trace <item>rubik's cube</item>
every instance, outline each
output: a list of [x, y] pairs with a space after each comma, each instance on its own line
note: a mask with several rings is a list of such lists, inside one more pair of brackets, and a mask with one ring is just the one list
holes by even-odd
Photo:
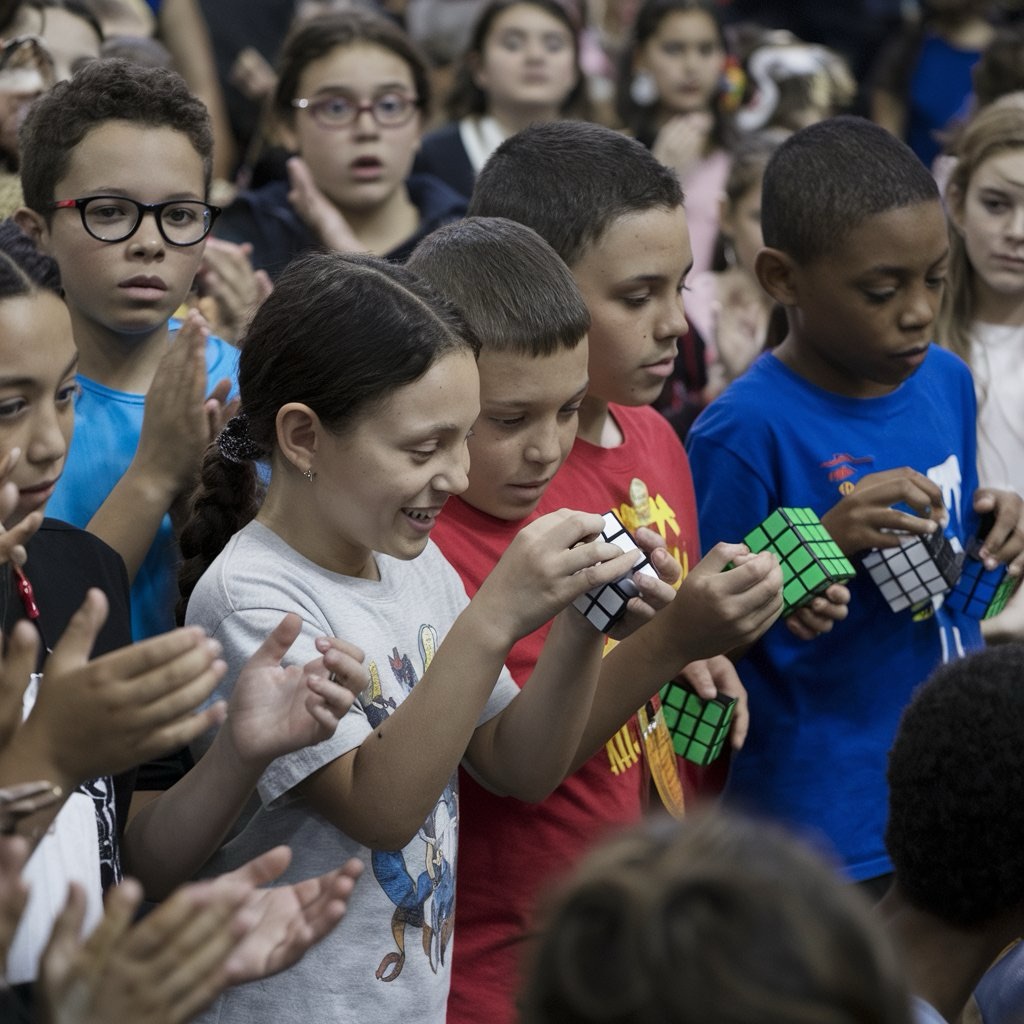
[[892, 610], [898, 612], [917, 605], [931, 598], [948, 592], [959, 579], [964, 558], [963, 552], [956, 549], [940, 529], [931, 534], [901, 536], [899, 547], [873, 549], [863, 558], [863, 563]]
[[673, 680], [663, 688], [660, 695], [664, 717], [678, 755], [699, 765], [707, 765], [719, 757], [734, 714], [736, 699], [720, 695], [708, 701], [699, 697], [689, 684]]
[[778, 508], [745, 537], [744, 541], [752, 552], [769, 551], [777, 556], [783, 572], [783, 616], [787, 615], [835, 583], [843, 583], [855, 577], [855, 567], [848, 561], [814, 512], [808, 508]]
[[610, 511], [604, 515], [603, 539], [616, 545], [624, 551], [636, 551], [637, 558], [633, 568], [629, 573], [610, 583], [593, 589], [582, 595], [574, 601], [574, 606], [601, 632], [607, 633], [624, 614], [627, 602], [639, 592], [631, 576], [638, 571], [657, 577], [647, 557], [635, 543], [632, 537], [614, 512]]
[[1000, 565], [992, 570], [986, 570], [982, 561], [969, 556], [964, 561], [960, 578], [945, 600], [945, 605], [979, 620], [990, 619], [1001, 612], [1019, 585], [1021, 579], [1008, 576], [1006, 565]]

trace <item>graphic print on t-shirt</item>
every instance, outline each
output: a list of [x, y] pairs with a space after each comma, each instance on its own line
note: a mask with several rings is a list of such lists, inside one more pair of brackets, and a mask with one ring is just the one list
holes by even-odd
[[[455, 894], [454, 879], [458, 821], [457, 776], [453, 773], [434, 808], [421, 827], [416, 837], [401, 851], [373, 851], [371, 861], [374, 878], [395, 907], [390, 928], [394, 948], [384, 954], [374, 973], [378, 980], [391, 983], [400, 976], [407, 957], [406, 931], [421, 931], [414, 943], [428, 959], [431, 970], [436, 973], [445, 960], [453, 926]], [[396, 706], [394, 698], [384, 698], [378, 664], [372, 659], [368, 667], [371, 683], [360, 699], [368, 719], [374, 729], [389, 716]], [[402, 688], [409, 692], [419, 679], [410, 656], [395, 647], [388, 659], [387, 669]], [[434, 626], [420, 626], [418, 651], [422, 674], [428, 667], [438, 646], [438, 637]], [[377, 795], [383, 804], [387, 801], [387, 794]]]

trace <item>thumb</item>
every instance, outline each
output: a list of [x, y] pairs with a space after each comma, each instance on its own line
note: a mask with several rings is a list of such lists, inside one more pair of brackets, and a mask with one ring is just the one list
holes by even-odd
[[749, 554], [749, 548], [744, 544], [724, 542], [719, 542], [698, 562], [693, 571], [699, 571], [707, 573], [715, 573], [723, 571], [730, 562], [743, 555]]
[[105, 594], [97, 588], [90, 588], [84, 602], [72, 617], [69, 623], [46, 662], [46, 672], [54, 671], [63, 672], [84, 665], [89, 659], [98, 634], [106, 621], [109, 607]]

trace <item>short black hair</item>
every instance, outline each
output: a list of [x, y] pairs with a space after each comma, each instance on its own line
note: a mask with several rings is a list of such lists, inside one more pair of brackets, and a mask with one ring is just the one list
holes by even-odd
[[762, 229], [765, 246], [783, 251], [802, 266], [835, 251], [849, 233], [871, 216], [940, 198], [935, 181], [913, 151], [887, 131], [865, 119], [851, 116], [832, 117], [796, 132], [778, 148], [766, 167], [762, 195]]
[[656, 208], [673, 209], [683, 203], [683, 194], [676, 172], [661, 164], [642, 144], [604, 126], [582, 121], [558, 121], [530, 125], [502, 143], [485, 165], [477, 179], [468, 211], [471, 216], [508, 218], [531, 227], [546, 240], [570, 268], [574, 266], [613, 223], [623, 216]]
[[1024, 644], [1007, 644], [990, 648], [941, 667], [916, 693], [903, 716], [888, 760], [889, 816], [885, 839], [899, 888], [913, 906], [957, 927], [981, 926], [1006, 911], [1024, 907], [1024, 873], [1021, 869], [1024, 827]]
[[189, 89], [178, 73], [161, 68], [149, 68], [121, 59], [101, 59], [88, 63], [70, 80], [58, 83], [33, 104], [19, 134], [21, 157], [20, 175], [26, 205], [49, 220], [57, 183], [67, 174], [72, 152], [91, 130], [112, 121], [123, 121], [149, 128], [168, 128], [184, 134], [204, 163], [204, 190], [209, 188], [212, 170], [213, 137], [207, 108]]
[[61, 283], [59, 269], [55, 259], [39, 249], [32, 238], [24, 232], [12, 218], [0, 221], [0, 254], [5, 258], [0, 269], [0, 299], [28, 294], [40, 290], [49, 291], [61, 296]]
[[502, 218], [472, 217], [441, 227], [419, 243], [406, 265], [461, 311], [484, 350], [508, 352], [535, 357], [575, 348], [590, 329], [590, 315], [569, 268], [536, 232], [522, 224]]

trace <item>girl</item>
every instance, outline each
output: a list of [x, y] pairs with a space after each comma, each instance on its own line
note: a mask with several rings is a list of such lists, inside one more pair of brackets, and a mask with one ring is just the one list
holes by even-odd
[[585, 116], [583, 98], [584, 84], [579, 65], [579, 31], [565, 6], [557, 0], [492, 0], [480, 11], [446, 106], [451, 122], [426, 136], [414, 167], [437, 176], [469, 199], [475, 176], [494, 150], [506, 138], [532, 122], [555, 120], [566, 115]]
[[[300, 872], [360, 852], [373, 869], [357, 892], [347, 925], [275, 984], [228, 994], [210, 1018], [222, 1024], [255, 1019], [406, 1020], [444, 1022], [452, 942], [458, 802], [455, 771], [462, 759], [489, 788], [525, 799], [543, 799], [570, 767], [593, 694], [603, 641], [573, 608], [556, 617], [544, 655], [520, 695], [502, 663], [512, 644], [588, 589], [629, 572], [633, 558], [597, 539], [602, 517], [564, 510], [534, 521], [521, 532], [470, 603], [454, 570], [429, 539], [445, 499], [467, 487], [467, 439], [479, 411], [475, 348], [460, 318], [410, 271], [372, 258], [318, 253], [292, 263], [255, 317], [241, 351], [240, 384], [243, 412], [208, 456], [192, 520], [185, 532], [187, 621], [205, 625], [223, 645], [229, 671], [249, 656], [266, 622], [291, 609], [304, 620], [297, 651], [315, 654], [312, 639], [331, 623], [366, 649], [371, 686], [330, 740], [275, 762], [259, 784], [262, 804], [243, 817], [241, 831], [207, 866], [218, 870], [291, 835]], [[270, 482], [262, 503], [257, 503], [254, 458], [270, 458]]]
[[754, 272], [754, 258], [763, 244], [760, 221], [761, 185], [765, 168], [772, 154], [788, 133], [772, 131], [749, 137], [737, 147], [720, 204], [720, 240], [723, 268], [693, 276], [686, 304], [687, 319], [704, 343], [708, 378], [704, 399], [710, 401], [747, 368], [769, 341], [769, 326], [785, 327], [772, 322], [775, 305], [761, 287]]
[[638, 11], [630, 44], [624, 52], [617, 93], [617, 111], [624, 125], [664, 163], [677, 169], [687, 198], [687, 215], [695, 272], [710, 269], [717, 228], [717, 206], [730, 163], [726, 142], [727, 126], [721, 105], [727, 54], [725, 40], [712, 3], [707, 0], [644, 0]]
[[465, 214], [465, 199], [430, 175], [409, 175], [431, 99], [426, 63], [406, 35], [389, 20], [357, 9], [300, 21], [284, 43], [273, 106], [290, 147], [298, 156], [287, 162], [289, 181], [276, 181], [256, 190], [241, 193], [220, 219], [217, 235], [235, 243], [250, 242], [252, 265], [276, 277], [293, 256], [319, 248], [384, 255], [397, 261], [406, 258], [418, 240], [436, 227]]
[[[1017, 98], [1008, 97], [981, 110], [963, 130], [955, 150], [956, 162], [945, 193], [952, 227], [949, 272], [939, 322], [938, 339], [970, 363], [978, 399], [978, 468], [981, 485], [1024, 491], [1024, 297], [1024, 109]], [[1024, 592], [1019, 592], [1004, 613], [982, 624], [987, 641], [1024, 636]]]

